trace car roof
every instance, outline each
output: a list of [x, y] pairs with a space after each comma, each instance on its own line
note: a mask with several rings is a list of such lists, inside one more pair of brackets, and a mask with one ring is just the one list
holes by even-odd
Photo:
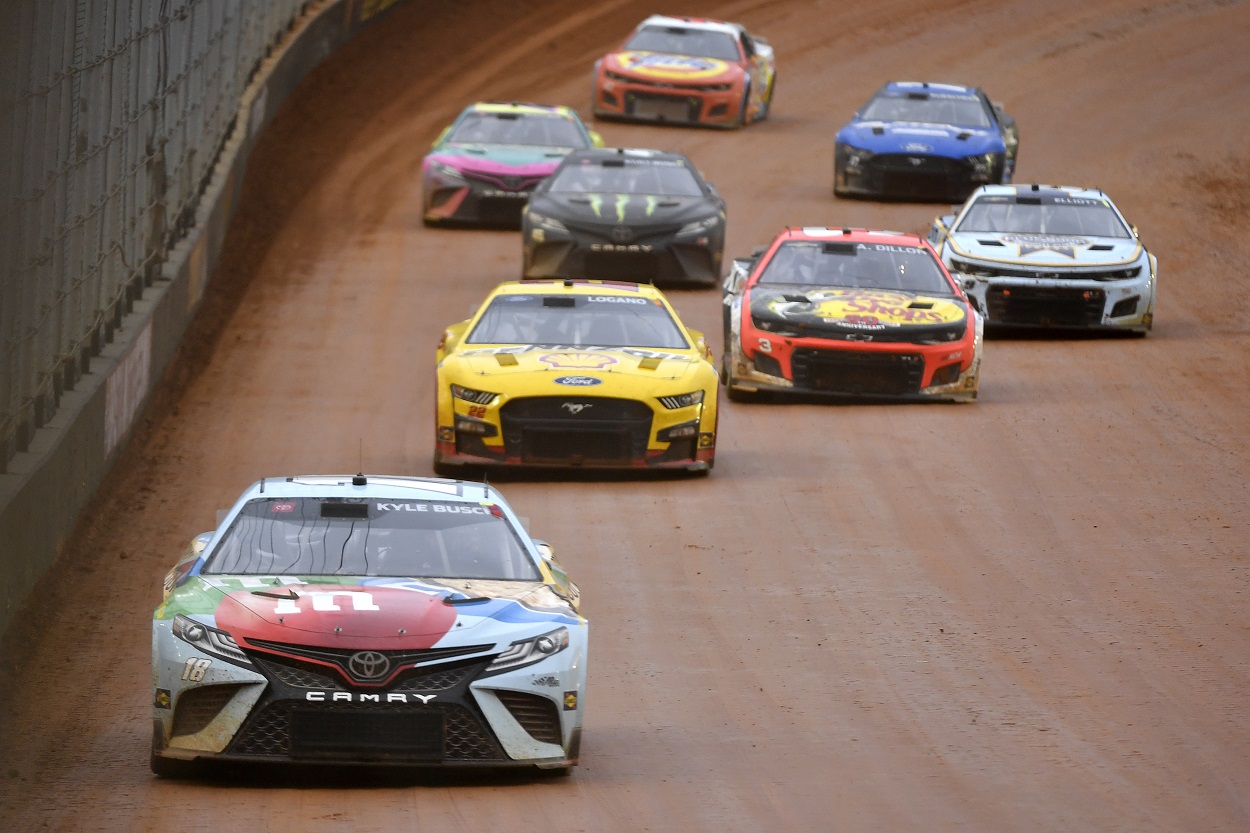
[[443, 478], [357, 474], [353, 475], [311, 475], [265, 478], [254, 483], [240, 496], [240, 501], [268, 498], [398, 498], [408, 500], [431, 500], [476, 503], [486, 500], [504, 502], [500, 494], [484, 484]]
[[565, 156], [565, 165], [578, 159], [610, 159], [624, 157], [636, 159], [681, 161], [693, 166], [689, 159], [684, 154], [677, 152], [643, 148], [610, 147], [612, 148], [585, 148], [575, 150]]
[[664, 294], [652, 284], [593, 279], [567, 279], [557, 279], [513, 281], [501, 283], [491, 292], [491, 296], [504, 295], [561, 294], [568, 295], [614, 295], [640, 297], [664, 301]]
[[928, 82], [904, 81], [892, 81], [885, 84], [878, 93], [898, 93], [902, 94], [920, 92], [940, 93], [947, 95], [957, 95], [976, 96], [979, 91], [978, 88], [969, 86]]
[[922, 238], [918, 235], [895, 231], [873, 229], [842, 227], [808, 227], [787, 228], [778, 236], [787, 240], [812, 241], [826, 241], [836, 239], [847, 242], [868, 243], [886, 243], [894, 245], [900, 245], [922, 247]]
[[524, 102], [483, 102], [473, 103], [465, 108], [465, 112], [500, 113], [509, 113], [539, 115], [559, 115], [574, 119], [578, 118], [575, 111], [565, 105], [547, 105]]
[[648, 26], [678, 26], [686, 28], [723, 32], [735, 36], [744, 31], [744, 27], [740, 24], [715, 19], [683, 16], [672, 16], [655, 14], [648, 17], [639, 24], [638, 29]]
[[1000, 185], [984, 185], [972, 193], [971, 199], [985, 195], [1041, 196], [1056, 197], [1075, 197], [1091, 199], [1099, 199], [1111, 202], [1111, 198], [1100, 189], [1092, 189], [1079, 186], [1061, 186], [1032, 183], [1019, 183]]

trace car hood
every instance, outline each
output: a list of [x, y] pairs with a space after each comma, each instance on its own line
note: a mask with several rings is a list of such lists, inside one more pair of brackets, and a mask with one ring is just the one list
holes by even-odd
[[930, 296], [902, 291], [823, 287], [761, 287], [757, 285], [749, 290], [749, 310], [757, 327], [791, 334], [853, 331], [869, 333], [876, 331], [898, 332], [910, 330], [961, 328], [969, 314], [966, 302], [961, 298], [949, 296]]
[[1080, 235], [1050, 235], [1004, 232], [957, 232], [950, 235], [950, 243], [954, 253], [967, 257], [999, 262], [1010, 261], [1030, 265], [1057, 265], [1071, 267], [1112, 265], [1132, 262], [1141, 255], [1141, 245], [1136, 238], [1114, 238]]
[[957, 157], [1004, 151], [1003, 139], [992, 129], [925, 123], [869, 121], [855, 120], [839, 131], [836, 141], [876, 153], [895, 153]]
[[547, 177], [572, 149], [568, 148], [515, 145], [453, 144], [440, 147], [438, 151], [426, 156], [424, 165], [427, 169], [431, 163], [437, 161], [455, 168], [463, 172], [473, 172], [496, 175]]
[[642, 51], [620, 51], [607, 54], [603, 60], [604, 66], [608, 71], [645, 81], [674, 82], [692, 84], [715, 84], [732, 83], [743, 75], [743, 69], [739, 64], [718, 59]]
[[[476, 378], [487, 376], [493, 377], [490, 383], [496, 390], [503, 384], [525, 388], [532, 394], [535, 386], [550, 387], [550, 393], [571, 393], [581, 389], [595, 388], [596, 392], [608, 393], [616, 386], [638, 381], [677, 380], [690, 375], [701, 361], [693, 350], [682, 351], [640, 348], [521, 345], [491, 346], [469, 346], [444, 360], [444, 370], [453, 374], [457, 369]], [[467, 386], [480, 387], [482, 382], [467, 378], [462, 380]]]
[[[347, 648], [419, 649], [464, 643], [466, 631], [474, 631], [469, 641], [492, 642], [496, 632], [507, 633], [526, 623], [577, 623], [577, 614], [541, 581], [529, 582], [400, 578], [306, 577], [215, 577], [198, 579], [191, 591], [217, 603], [213, 608], [214, 626], [226, 631], [242, 646], [249, 640]], [[446, 604], [447, 597], [474, 600], [468, 603]]]
[[579, 226], [608, 226], [627, 225], [635, 227], [665, 226], [688, 222], [708, 216], [715, 208], [706, 198], [612, 193], [556, 194], [547, 193], [531, 197], [530, 210]]

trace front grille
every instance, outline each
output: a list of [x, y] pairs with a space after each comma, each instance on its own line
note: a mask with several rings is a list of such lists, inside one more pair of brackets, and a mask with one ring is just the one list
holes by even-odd
[[1015, 286], [1011, 287], [990, 287], [986, 295], [988, 322], [1003, 324], [1051, 326], [1093, 326], [1101, 323], [1105, 302], [1105, 294], [1102, 290], [1043, 286]]
[[556, 705], [551, 699], [537, 695], [514, 691], [496, 690], [494, 693], [517, 721], [530, 735], [540, 742], [560, 744], [562, 740], [559, 713]]
[[306, 664], [295, 661], [285, 662], [263, 658], [259, 655], [253, 653], [251, 659], [264, 673], [290, 687], [302, 689], [321, 689], [342, 690], [344, 680], [338, 674], [328, 675], [322, 672], [330, 670], [320, 666], [315, 670]]
[[586, 253], [583, 271], [586, 278], [599, 279], [622, 279], [644, 283], [655, 281], [661, 261], [655, 252], [590, 252]]
[[663, 121], [692, 122], [698, 121], [701, 102], [699, 98], [685, 96], [641, 93], [627, 93], [625, 99], [625, 107], [627, 114], [643, 118], [652, 118]]
[[492, 224], [520, 224], [523, 210], [527, 203], [526, 199], [499, 199], [486, 197], [479, 200], [478, 207], [478, 218], [480, 222]]
[[502, 190], [514, 192], [519, 191], [529, 191], [542, 182], [545, 177], [541, 176], [492, 175], [481, 172], [463, 172], [463, 176], [467, 179], [484, 183], [488, 186]]
[[172, 732], [173, 736], [180, 736], [196, 734], [206, 728], [228, 703], [241, 686], [237, 685], [212, 685], [187, 690], [180, 695], [176, 703]]
[[644, 460], [652, 429], [653, 412], [646, 404], [630, 400], [570, 395], [555, 397], [535, 397], [513, 400], [501, 408], [501, 420], [507, 453], [527, 463], [563, 462], [619, 465]]
[[267, 705], [250, 718], [228, 750], [232, 754], [274, 757], [337, 758], [422, 762], [506, 760], [506, 756], [483, 724], [466, 707], [450, 704], [415, 707], [410, 704], [327, 704], [323, 709], [303, 702], [277, 701]]
[[796, 387], [823, 392], [847, 394], [882, 395], [918, 394], [922, 383], [924, 368], [923, 356], [913, 354], [873, 353], [803, 348], [795, 350], [792, 357], [792, 369]]
[[[908, 154], [880, 154], [865, 162], [865, 167], [876, 171], [880, 178], [882, 188], [890, 193], [926, 195], [947, 193], [968, 181], [969, 173], [960, 161], [946, 157]], [[919, 160], [917, 164], [911, 160]]]
[[[364, 685], [378, 685], [389, 679], [397, 669], [422, 663], [451, 659], [490, 650], [494, 645], [487, 644], [438, 649], [388, 651], [378, 651], [389, 660], [389, 673], [384, 679], [369, 679], [357, 677], [352, 673], [350, 662], [352, 656], [358, 653], [358, 649], [343, 649], [291, 644], [249, 639], [248, 646], [266, 650], [266, 654], [248, 651], [250, 657], [260, 662], [266, 669], [275, 664], [295, 668], [295, 672], [281, 671], [292, 679], [300, 679], [298, 673], [324, 675], [332, 671], [331, 666], [340, 670], [353, 682]], [[304, 688], [317, 686], [290, 682], [289, 685]], [[300, 662], [301, 658], [310, 662]]]

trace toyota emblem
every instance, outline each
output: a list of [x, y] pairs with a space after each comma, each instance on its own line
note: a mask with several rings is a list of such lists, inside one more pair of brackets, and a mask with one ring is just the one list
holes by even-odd
[[502, 178], [503, 183], [507, 189], [515, 191], [519, 189], [522, 183], [522, 178], [518, 176], [506, 176]]
[[630, 227], [624, 226], [617, 226], [612, 229], [611, 234], [612, 239], [617, 242], [627, 242], [633, 239], [634, 235], [633, 231]]
[[910, 164], [914, 166], [918, 166], [922, 165], [924, 160], [918, 157], [907, 157]]
[[348, 663], [349, 669], [356, 678], [364, 680], [374, 680], [385, 676], [390, 671], [390, 661], [383, 653], [376, 651], [358, 651], [351, 656]]

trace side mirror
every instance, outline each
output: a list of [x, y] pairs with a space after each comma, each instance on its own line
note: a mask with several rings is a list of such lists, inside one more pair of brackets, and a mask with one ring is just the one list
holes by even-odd
[[550, 561], [554, 560], [554, 550], [548, 542], [541, 540], [535, 539], [534, 543], [538, 550], [541, 557], [546, 561]]
[[588, 131], [593, 148], [602, 148], [606, 146], [603, 137], [596, 131], [590, 130]]
[[1129, 228], [1134, 238], [1140, 239], [1140, 236], [1138, 228], [1135, 224], [1130, 224]]

